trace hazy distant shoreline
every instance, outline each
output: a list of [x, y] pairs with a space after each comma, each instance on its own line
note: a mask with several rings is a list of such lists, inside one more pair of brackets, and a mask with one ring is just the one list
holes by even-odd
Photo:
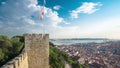
[[49, 39], [52, 40], [110, 40], [107, 38], [65, 38], [63, 39]]
[[112, 41], [114, 40], [103, 38], [72, 38], [70, 39], [50, 39], [50, 41], [56, 45], [69, 45], [79, 43], [87, 43], [94, 42], [99, 43], [108, 41]]

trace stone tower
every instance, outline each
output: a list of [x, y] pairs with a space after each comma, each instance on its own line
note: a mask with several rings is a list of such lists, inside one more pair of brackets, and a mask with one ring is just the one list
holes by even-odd
[[40, 34], [26, 34], [24, 35], [25, 37], [25, 50], [27, 51], [28, 59], [28, 68], [49, 68], [49, 35], [47, 34], [44, 35]]

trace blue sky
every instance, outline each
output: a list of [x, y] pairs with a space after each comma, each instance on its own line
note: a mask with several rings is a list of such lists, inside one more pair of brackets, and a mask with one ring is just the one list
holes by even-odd
[[49, 33], [50, 34], [50, 38], [103, 38], [120, 39], [120, 7], [120, 0], [46, 0], [45, 10], [44, 8], [45, 13], [44, 20], [40, 20], [39, 18], [41, 11], [42, 6], [43, 4], [43, 0], [0, 0], [0, 34], [5, 34], [10, 36], [19, 35], [26, 33], [43, 33], [43, 30], [45, 30], [45, 33]]

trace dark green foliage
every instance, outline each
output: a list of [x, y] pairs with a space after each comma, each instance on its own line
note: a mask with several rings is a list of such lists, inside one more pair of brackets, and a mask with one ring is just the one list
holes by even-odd
[[0, 66], [1, 66], [7, 62], [11, 59], [18, 55], [22, 50], [24, 46], [24, 40], [22, 39], [25, 39], [21, 36], [14, 36], [14, 37], [10, 39], [10, 38], [4, 35], [0, 35]]
[[51, 42], [49, 42], [49, 45], [52, 47], [56, 46]]
[[55, 44], [51, 43], [52, 45], [50, 45], [50, 52], [49, 50], [50, 54], [49, 52], [50, 56], [49, 60], [50, 66], [50, 68], [65, 68], [65, 62], [68, 62], [71, 66], [73, 68], [84, 68], [84, 65], [82, 64], [78, 64], [80, 63], [76, 61], [78, 60], [74, 60], [65, 53], [62, 51], [61, 51], [55, 47], [51, 46], [53, 45]]
[[20, 37], [13, 37], [11, 40], [13, 45], [12, 49], [14, 53], [15, 54], [19, 54], [19, 53], [23, 47], [24, 45], [24, 43], [20, 41]]
[[0, 50], [0, 61], [3, 61], [4, 56], [4, 52], [3, 54], [1, 47]]
[[20, 43], [21, 42], [24, 42], [24, 37], [22, 36], [14, 36], [11, 38], [19, 38]]
[[0, 35], [0, 48], [3, 48], [1, 49], [5, 48], [4, 49], [7, 48], [11, 47], [12, 45], [10, 40], [7, 36], [3, 35]]
[[53, 47], [51, 47], [49, 53], [50, 51], [50, 59], [49, 57], [50, 61], [49, 64], [50, 62], [50, 68], [64, 68], [65, 66], [64, 58], [58, 49], [57, 49]]
[[81, 64], [78, 63], [80, 62], [74, 61], [76, 62], [72, 63], [72, 68], [85, 68], [85, 65]]
[[64, 58], [64, 60], [68, 62], [72, 67], [73, 68], [84, 68], [84, 65], [82, 64], [78, 64], [80, 63], [76, 60], [75, 60], [67, 55], [66, 53], [62, 52], [62, 54]]

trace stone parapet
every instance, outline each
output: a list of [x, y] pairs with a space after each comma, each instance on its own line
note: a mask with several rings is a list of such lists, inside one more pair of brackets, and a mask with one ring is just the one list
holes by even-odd
[[21, 53], [21, 54], [16, 57], [1, 67], [2, 68], [49, 68], [49, 34], [24, 34], [25, 42], [25, 47]]
[[25, 49], [27, 53], [28, 57], [28, 62], [29, 68], [49, 68], [49, 34], [26, 34], [24, 35], [25, 39]]
[[27, 54], [24, 49], [23, 50], [20, 55], [19, 55], [10, 61], [6, 63], [6, 64], [1, 67], [2, 68], [28, 68], [28, 58]]

